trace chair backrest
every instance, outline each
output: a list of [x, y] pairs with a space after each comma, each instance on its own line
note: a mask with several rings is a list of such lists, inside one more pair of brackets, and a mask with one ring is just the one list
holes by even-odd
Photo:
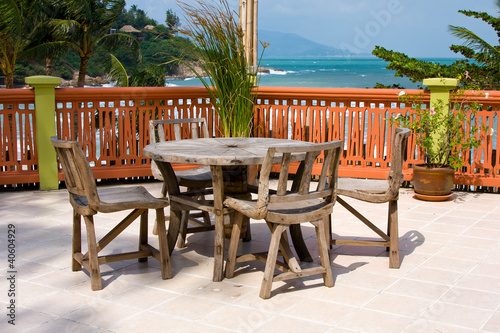
[[399, 189], [401, 185], [402, 179], [402, 170], [406, 152], [408, 138], [411, 134], [411, 130], [406, 128], [398, 127], [395, 131], [393, 138], [392, 147], [391, 164], [388, 178], [387, 179], [389, 183], [389, 191], [388, 196], [392, 198], [397, 197], [399, 193]]
[[72, 200], [76, 200], [79, 196], [84, 197], [83, 200], [78, 200], [79, 204], [84, 204], [85, 198], [90, 207], [99, 207], [99, 199], [94, 176], [87, 159], [81, 147], [77, 141], [63, 141], [54, 136], [55, 137], [51, 137], [51, 142], [55, 149], [60, 162], [62, 166], [66, 187]]
[[[206, 138], [210, 137], [205, 118], [187, 118], [185, 119], [169, 119], [149, 120], [149, 132], [151, 143], [154, 143], [167, 141], [165, 135], [167, 131], [171, 134], [173, 129], [175, 141], [190, 138]], [[159, 180], [163, 180], [163, 176], [160, 171], [155, 161], [151, 161], [151, 169], [154, 177]], [[182, 126], [187, 125], [189, 126]]]
[[165, 134], [167, 130], [171, 132], [173, 127], [174, 139], [178, 140], [190, 138], [209, 138], [209, 133], [205, 118], [192, 118], [190, 119], [170, 119], [150, 120], [149, 125], [150, 137], [152, 143], [162, 142], [166, 141]]
[[[336, 198], [336, 194], [339, 161], [343, 146], [342, 141], [334, 141], [330, 142], [322, 143], [307, 146], [300, 145], [284, 147], [284, 146], [269, 148], [265, 159], [262, 165], [259, 182], [257, 205], [257, 210], [261, 211], [262, 219], [267, 210], [266, 206], [270, 203], [289, 203], [293, 206], [293, 202], [302, 201], [313, 199], [324, 199], [325, 205], [334, 205]], [[276, 161], [277, 156], [281, 165], [277, 189], [275, 193], [269, 195], [269, 178], [272, 166]], [[323, 161], [317, 187], [316, 189], [311, 189], [312, 172], [317, 158], [323, 153]], [[290, 162], [297, 160], [297, 156], [304, 156], [293, 179], [292, 185], [290, 190], [287, 189], [288, 180], [290, 168]], [[318, 206], [319, 209], [325, 206]]]

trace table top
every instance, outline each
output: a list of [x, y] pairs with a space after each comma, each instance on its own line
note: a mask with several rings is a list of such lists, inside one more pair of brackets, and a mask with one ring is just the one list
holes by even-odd
[[[154, 160], [173, 163], [201, 164], [206, 165], [251, 165], [262, 164], [266, 155], [268, 148], [275, 146], [304, 146], [313, 145], [313, 143], [304, 141], [282, 139], [266, 138], [245, 138], [237, 137], [235, 138], [211, 138], [191, 139], [162, 142], [148, 145], [144, 148], [144, 155]], [[301, 160], [298, 156], [296, 160]]]

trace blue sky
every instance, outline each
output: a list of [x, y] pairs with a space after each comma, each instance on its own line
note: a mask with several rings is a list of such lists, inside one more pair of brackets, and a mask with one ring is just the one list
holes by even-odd
[[[493, 16], [499, 16], [494, 0], [259, 0], [259, 29], [283, 32], [294, 33], [318, 43], [370, 54], [376, 44], [392, 50], [403, 52], [412, 57], [455, 57], [454, 53], [449, 50], [449, 45], [461, 43], [448, 32], [448, 24], [467, 27], [494, 45], [498, 45], [498, 38], [490, 26], [478, 19], [469, 18], [457, 11], [461, 9], [487, 12]], [[166, 9], [172, 9], [181, 19], [181, 25], [183, 22], [182, 13], [175, 0], [127, 0], [127, 7], [134, 4], [160, 23], [164, 22]], [[229, 4], [237, 11], [239, 0], [228, 0]], [[183, 0], [188, 4], [195, 1]]]

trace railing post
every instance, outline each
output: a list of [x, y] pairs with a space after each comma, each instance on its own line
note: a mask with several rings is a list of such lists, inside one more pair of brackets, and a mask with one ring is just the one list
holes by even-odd
[[38, 160], [38, 167], [40, 182], [40, 190], [49, 190], [58, 189], [58, 169], [56, 153], [50, 142], [50, 137], [55, 135], [55, 87], [59, 85], [61, 81], [60, 77], [42, 76], [32, 76], [25, 79], [26, 83], [30, 85], [35, 90], [35, 108], [36, 130], [36, 140]]
[[[458, 86], [459, 80], [452, 78], [429, 78], [423, 80], [423, 85], [427, 85], [427, 86], [430, 91], [430, 104], [429, 109], [437, 106], [441, 104], [443, 107], [440, 111], [438, 107], [435, 111], [438, 112], [448, 113], [450, 104], [450, 91], [454, 89]], [[434, 138], [434, 149], [436, 146], [436, 138]], [[446, 131], [444, 123], [443, 128], [441, 132]]]
[[457, 87], [459, 80], [452, 78], [429, 78], [423, 80], [423, 85], [427, 85], [430, 92], [430, 106], [432, 107], [438, 104], [439, 101], [442, 101], [444, 106], [448, 106], [450, 99], [450, 91]]

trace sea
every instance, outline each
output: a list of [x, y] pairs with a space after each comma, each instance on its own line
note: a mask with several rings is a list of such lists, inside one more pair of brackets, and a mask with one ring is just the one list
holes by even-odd
[[[386, 69], [388, 62], [375, 57], [330, 57], [328, 58], [300, 58], [296, 59], [276, 58], [262, 59], [261, 67], [269, 69], [269, 73], [263, 73], [259, 75], [259, 86], [298, 87], [341, 88], [373, 88], [378, 83], [388, 86], [396, 84], [405, 89], [421, 88], [422, 82], [411, 82], [407, 77], [395, 77], [395, 71]], [[202, 86], [201, 80], [194, 78], [187, 79], [167, 79], [166, 86]], [[449, 65], [458, 59], [454, 58], [426, 58], [421, 60], [436, 62]]]

